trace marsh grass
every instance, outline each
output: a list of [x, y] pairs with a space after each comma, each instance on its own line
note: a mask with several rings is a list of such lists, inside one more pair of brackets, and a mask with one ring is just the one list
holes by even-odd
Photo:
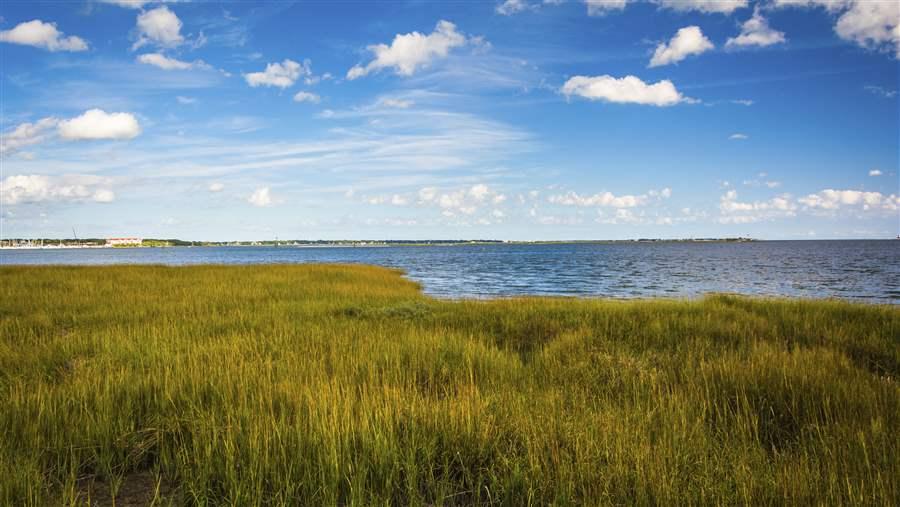
[[376, 267], [324, 265], [232, 266], [0, 267], [0, 505], [224, 504], [267, 505], [825, 504], [900, 505], [900, 386], [900, 309], [832, 301], [757, 299], [718, 295], [695, 301], [621, 301], [533, 298], [447, 302], [429, 298], [397, 271]]

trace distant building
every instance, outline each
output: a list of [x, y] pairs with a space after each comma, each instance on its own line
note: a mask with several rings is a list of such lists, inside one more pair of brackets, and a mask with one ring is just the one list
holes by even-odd
[[142, 238], [128, 237], [130, 238], [107, 238], [106, 242], [106, 246], [110, 247], [115, 246], [138, 246], [142, 244]]

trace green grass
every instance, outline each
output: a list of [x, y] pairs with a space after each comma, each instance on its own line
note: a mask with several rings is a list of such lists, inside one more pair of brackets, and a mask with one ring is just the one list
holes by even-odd
[[487, 301], [445, 301], [428, 298], [395, 270], [362, 266], [298, 265], [290, 266], [240, 266], [0, 267], [0, 505], [71, 505], [124, 503], [266, 505], [374, 505], [821, 504], [900, 505], [900, 308], [821, 301], [710, 296], [696, 301], [664, 300], [628, 301], [528, 298]]

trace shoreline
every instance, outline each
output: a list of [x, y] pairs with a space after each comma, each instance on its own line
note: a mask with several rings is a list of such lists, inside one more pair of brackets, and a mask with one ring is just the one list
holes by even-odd
[[520, 246], [563, 245], [629, 245], [640, 244], [644, 245], [657, 244], [725, 244], [796, 242], [805, 242], [882, 241], [889, 242], [898, 240], [893, 238], [806, 239], [784, 239], [780, 240], [741, 238], [713, 238], [711, 239], [640, 239], [618, 240], [574, 240], [552, 241], [463, 241], [406, 242], [402, 240], [318, 243], [240, 244], [208, 242], [204, 244], [189, 245], [181, 244], [166, 244], [117, 246], [101, 245], [32, 245], [14, 246], [0, 245], [0, 250], [58, 250], [103, 249], [125, 250], [163, 248], [283, 248], [287, 249], [298, 248], [391, 248], [414, 247]]

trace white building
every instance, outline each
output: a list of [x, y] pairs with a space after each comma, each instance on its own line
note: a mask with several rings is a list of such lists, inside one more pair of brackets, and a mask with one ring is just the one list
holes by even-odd
[[128, 237], [130, 238], [107, 238], [106, 242], [106, 246], [138, 246], [142, 244], [142, 238]]

